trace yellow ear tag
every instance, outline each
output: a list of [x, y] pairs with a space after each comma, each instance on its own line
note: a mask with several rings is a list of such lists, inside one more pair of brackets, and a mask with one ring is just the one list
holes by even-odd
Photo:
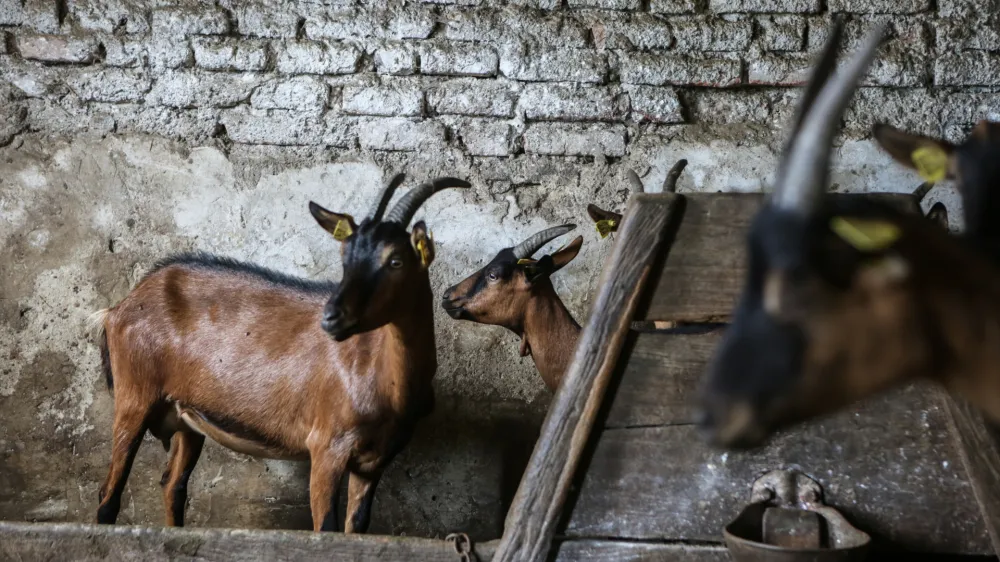
[[433, 249], [428, 240], [432, 240], [431, 234], [428, 231], [428, 237], [419, 239], [416, 244], [416, 249], [420, 257], [420, 260], [422, 267], [427, 268], [434, 259]]
[[601, 237], [601, 238], [605, 238], [611, 233], [616, 231], [618, 226], [616, 221], [612, 219], [605, 219], [596, 222], [596, 228]]
[[347, 220], [341, 219], [337, 223], [334, 229], [333, 234], [334, 238], [339, 241], [345, 240], [350, 237], [353, 232], [352, 228]]
[[897, 240], [901, 234], [899, 227], [892, 223], [885, 221], [871, 220], [856, 218], [835, 217], [830, 220], [830, 228], [845, 241], [860, 251], [869, 252], [885, 249]]
[[917, 148], [912, 152], [911, 157], [912, 161], [916, 167], [918, 172], [923, 179], [929, 182], [938, 182], [943, 180], [947, 177], [948, 161], [948, 155], [939, 147], [930, 145], [926, 145]]
[[518, 265], [522, 265], [526, 264], [535, 263], [536, 260], [535, 260], [524, 258], [520, 259], [515, 263]]

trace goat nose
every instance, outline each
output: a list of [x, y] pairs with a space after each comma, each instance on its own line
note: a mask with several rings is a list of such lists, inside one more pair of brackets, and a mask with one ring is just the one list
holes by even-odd
[[334, 325], [338, 321], [344, 316], [340, 308], [335, 308], [324, 311], [324, 315], [321, 322], [321, 326], [325, 329], [328, 329]]
[[442, 300], [447, 301], [448, 301], [452, 300], [453, 292], [453, 288], [449, 288], [443, 293]]

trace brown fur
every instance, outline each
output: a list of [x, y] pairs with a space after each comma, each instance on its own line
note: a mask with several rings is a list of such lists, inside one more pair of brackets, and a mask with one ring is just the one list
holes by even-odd
[[[181, 524], [173, 514], [177, 488], [184, 485], [200, 451], [203, 436], [180, 417], [167, 414], [175, 404], [190, 416], [207, 424], [209, 435], [238, 450], [279, 458], [312, 460], [310, 495], [315, 530], [319, 530], [334, 506], [331, 501], [343, 471], [352, 473], [346, 532], [353, 532], [356, 514], [369, 482], [374, 481], [410, 431], [413, 419], [425, 414], [433, 400], [431, 382], [436, 366], [430, 290], [426, 269], [398, 281], [398, 287], [381, 291], [371, 304], [377, 315], [395, 311], [385, 325], [338, 343], [319, 327], [324, 304], [330, 294], [282, 286], [250, 276], [187, 265], [170, 265], [150, 275], [105, 316], [105, 327], [116, 392], [112, 465], [101, 493], [103, 507], [123, 485], [140, 438], [146, 428], [175, 443], [163, 482], [168, 525]], [[256, 451], [233, 445], [242, 442], [255, 444]], [[224, 427], [234, 423], [239, 432]]]
[[[477, 280], [487, 274], [488, 266], [447, 290], [445, 294], [446, 307], [461, 308], [475, 322], [503, 326], [518, 334], [522, 339], [520, 355], [530, 354], [547, 388], [553, 392], [557, 390], [572, 358], [581, 329], [556, 293], [548, 276], [530, 281], [524, 268], [516, 267], [508, 279], [486, 280], [482, 289], [475, 291]], [[582, 245], [582, 237], [578, 237], [551, 256], [556, 270], [564, 266], [577, 255]]]

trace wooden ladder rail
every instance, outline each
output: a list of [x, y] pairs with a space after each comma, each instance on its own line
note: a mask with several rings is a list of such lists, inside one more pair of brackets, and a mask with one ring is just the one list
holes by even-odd
[[672, 217], [682, 197], [674, 194], [636, 194], [630, 198], [618, 239], [602, 273], [600, 289], [589, 320], [583, 331], [572, 362], [547, 414], [535, 447], [507, 516], [504, 533], [493, 558], [493, 562], [540, 562], [547, 559], [568, 492], [629, 330], [630, 324], [656, 259], [662, 251]]

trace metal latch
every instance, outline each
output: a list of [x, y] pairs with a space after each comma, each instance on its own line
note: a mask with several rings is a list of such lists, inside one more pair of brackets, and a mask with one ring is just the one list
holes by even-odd
[[806, 475], [796, 470], [776, 470], [763, 475], [753, 483], [750, 504], [724, 530], [725, 541], [732, 557], [737, 562], [795, 562], [860, 561], [865, 559], [871, 538], [868, 534], [854, 527], [835, 509], [822, 503], [822, 486]]

